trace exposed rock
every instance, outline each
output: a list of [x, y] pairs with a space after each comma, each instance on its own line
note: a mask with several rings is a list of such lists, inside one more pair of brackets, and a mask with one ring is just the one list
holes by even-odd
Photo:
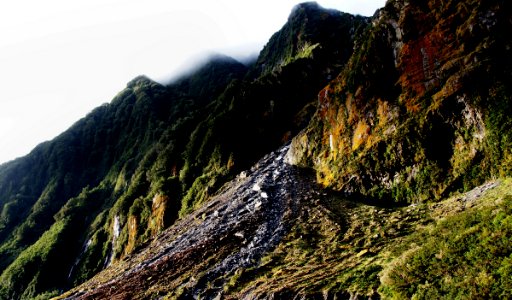
[[[512, 113], [509, 106], [511, 90], [503, 83], [512, 81], [512, 73], [510, 69], [511, 41], [500, 36], [498, 32], [512, 32], [510, 6], [507, 2], [498, 0], [483, 1], [448, 1], [441, 5], [436, 1], [415, 2], [411, 1], [393, 0], [375, 14], [371, 26], [356, 44], [356, 48], [345, 70], [318, 94], [317, 112], [309, 126], [293, 139], [287, 159], [290, 164], [314, 167], [318, 182], [330, 188], [353, 194], [359, 194], [387, 202], [418, 202], [445, 197], [451, 192], [471, 188], [490, 178], [510, 173], [512, 157], [508, 150], [510, 143], [495, 136], [511, 129], [507, 120], [497, 117]], [[499, 167], [494, 163], [501, 156]], [[502, 91], [501, 96], [496, 97], [496, 91]]]
[[[167, 292], [171, 292], [185, 286], [182, 296], [214, 298], [221, 292], [226, 279], [238, 269], [247, 268], [257, 263], [263, 255], [274, 248], [288, 231], [301, 206], [302, 199], [309, 196], [314, 187], [298, 170], [279, 159], [279, 154], [273, 153], [258, 162], [257, 167], [247, 173], [247, 177], [231, 183], [223, 189], [222, 193], [216, 196], [203, 208], [180, 221], [160, 236], [141, 252], [128, 259], [102, 272], [97, 279], [85, 284], [66, 296], [70, 299], [145, 297], [151, 296], [151, 286], [163, 282], [167, 282]], [[187, 268], [192, 268], [195, 274], [203, 274], [191, 282], [187, 279]], [[277, 180], [273, 179], [276, 169], [279, 174]], [[270, 192], [253, 193], [264, 189]], [[285, 147], [277, 153], [286, 151], [289, 147]], [[203, 220], [197, 223], [200, 216], [205, 216]], [[234, 240], [229, 236], [235, 236], [240, 240]], [[141, 280], [150, 276], [153, 280]]]

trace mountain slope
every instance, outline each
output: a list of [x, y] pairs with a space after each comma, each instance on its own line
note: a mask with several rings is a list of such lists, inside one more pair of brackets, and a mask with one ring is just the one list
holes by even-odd
[[324, 9], [310, 2], [295, 7], [286, 25], [270, 39], [254, 65], [248, 67], [222, 56], [166, 87], [143, 77], [136, 78], [109, 104], [101, 106], [56, 139], [41, 145], [28, 156], [0, 166], [0, 232], [0, 298], [47, 298], [72, 289], [58, 298], [147, 298], [267, 299], [284, 298], [509, 298], [512, 289], [511, 188], [510, 105], [512, 9], [506, 0], [422, 1], [390, 0], [371, 20]]
[[422, 4], [414, 2], [388, 1], [385, 8], [379, 11], [374, 18], [372, 27], [363, 35], [361, 44], [340, 76], [320, 92], [318, 98], [319, 108], [309, 127], [295, 139], [292, 147], [291, 160], [300, 165], [313, 166], [317, 171], [318, 181], [328, 187], [385, 202], [417, 202], [445, 197], [454, 191], [465, 190], [496, 176], [510, 175], [511, 165], [509, 133], [512, 128], [508, 117], [512, 111], [509, 82], [512, 78], [510, 34], [512, 30], [510, 4], [504, 1], [447, 1], [441, 5], [435, 1], [428, 1]]
[[253, 167], [223, 188], [221, 193], [197, 211], [178, 222], [144, 248], [102, 272], [91, 280], [63, 295], [58, 299], [151, 299], [155, 298], [172, 299], [206, 298], [243, 299], [305, 298], [312, 299], [355, 298], [409, 298], [416, 296], [422, 299], [466, 297], [510, 296], [511, 283], [508, 277], [512, 269], [509, 260], [512, 247], [511, 233], [512, 182], [510, 178], [485, 184], [470, 191], [436, 203], [399, 207], [380, 207], [354, 201], [315, 184], [312, 174], [282, 162], [286, 147], [266, 156]]
[[[222, 189], [216, 197], [132, 257], [64, 295], [73, 298], [113, 297], [239, 299], [311, 298], [315, 299], [356, 298], [426, 299], [449, 298], [509, 298], [511, 288], [512, 256], [511, 185], [510, 178], [494, 179], [509, 175], [510, 91], [506, 83], [511, 81], [510, 30], [512, 23], [509, 4], [504, 1], [425, 2], [409, 1], [391, 1], [373, 17], [372, 23], [356, 41], [356, 49], [340, 75], [319, 93], [317, 111], [306, 129], [293, 139], [284, 164], [279, 150], [271, 154]], [[285, 229], [273, 234], [278, 242], [268, 249], [265, 238], [260, 243], [255, 228], [269, 228], [269, 219]], [[313, 168], [317, 178], [305, 175], [288, 178], [294, 168], [285, 162]], [[283, 203], [294, 203], [289, 210], [290, 218], [283, 219], [270, 208], [281, 208]], [[274, 177], [275, 167], [285, 178], [255, 184], [259, 177]], [[257, 201], [270, 206], [264, 219], [256, 208]], [[261, 246], [265, 253], [246, 250]], [[129, 288], [138, 284], [144, 288]]]
[[[328, 74], [340, 72], [349, 55], [339, 56], [337, 51], [352, 52], [354, 35], [346, 32], [356, 32], [368, 24], [368, 19], [325, 10], [314, 4], [299, 5], [289, 19], [307, 25], [298, 28], [287, 26], [271, 39], [266, 49], [282, 36], [293, 36], [308, 32], [300, 41], [317, 45], [269, 73], [254, 67], [249, 68], [227, 57], [215, 57], [203, 67], [167, 86], [156, 83], [143, 76], [135, 79], [109, 103], [96, 109], [54, 140], [41, 144], [27, 156], [0, 166], [0, 299], [46, 297], [57, 294], [88, 279], [101, 270], [130, 255], [179, 218], [184, 217], [209, 199], [226, 182], [242, 170], [248, 168], [267, 152], [282, 145], [305, 126], [315, 107], [311, 105], [318, 90], [328, 82]], [[334, 31], [325, 37], [311, 29], [333, 26]], [[288, 57], [287, 49], [273, 47], [272, 52], [280, 57]], [[316, 14], [326, 14], [327, 18], [316, 18]]]
[[[111, 209], [124, 210], [122, 201], [134, 201], [129, 197], [138, 196], [137, 188], [144, 189], [148, 181], [139, 179], [151, 156], [155, 156], [159, 143], [170, 142], [161, 136], [180, 126], [186, 126], [185, 121], [189, 110], [193, 110], [196, 105], [194, 99], [189, 100], [177, 90], [170, 90], [143, 77], [134, 80], [109, 104], [98, 108], [53, 141], [41, 145], [26, 157], [4, 165], [2, 169], [2, 202], [2, 245], [0, 250], [4, 281], [2, 287], [7, 289], [6, 298], [14, 297], [28, 285], [37, 291], [46, 289], [56, 285], [62, 287], [75, 275], [79, 278], [93, 274], [103, 268], [105, 259], [112, 251], [105, 247], [113, 233], [103, 227], [109, 220], [108, 214]], [[83, 276], [70, 271], [82, 247], [87, 244], [91, 245], [91, 252], [87, 253]], [[173, 134], [173, 142], [179, 142], [187, 137]], [[53, 282], [43, 282], [46, 272], [50, 272]], [[67, 237], [46, 242], [49, 234], [52, 238], [63, 235]], [[44, 245], [46, 251], [37, 250], [36, 244]], [[27, 266], [34, 264], [38, 275]], [[229, 82], [234, 75], [222, 76]], [[230, 70], [233, 66], [225, 65], [225, 70]], [[31, 297], [32, 289], [28, 295], [20, 294], [24, 297]], [[168, 121], [176, 128], [169, 128]]]
[[[252, 266], [267, 252], [275, 247], [281, 240], [302, 207], [302, 201], [315, 194], [312, 186], [302, 184], [311, 181], [299, 179], [306, 176], [282, 161], [288, 147], [284, 147], [259, 161], [255, 167], [238, 177], [223, 188], [221, 192], [206, 205], [181, 220], [149, 245], [131, 257], [104, 271], [73, 293], [65, 296], [79, 299], [102, 298], [148, 298], [167, 294], [187, 298], [207, 297], [212, 298], [219, 293], [236, 270]], [[94, 289], [88, 290], [91, 285]]]

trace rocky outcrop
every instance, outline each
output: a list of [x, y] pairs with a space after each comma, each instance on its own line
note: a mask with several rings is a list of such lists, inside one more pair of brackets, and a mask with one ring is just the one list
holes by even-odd
[[509, 2], [497, 1], [428, 1], [421, 3], [414, 1], [390, 1], [374, 15], [372, 25], [356, 43], [357, 47], [347, 66], [339, 76], [318, 94], [317, 112], [307, 129], [294, 138], [288, 158], [291, 163], [313, 167], [317, 173], [317, 180], [325, 186], [353, 194], [358, 194], [388, 202], [414, 202], [440, 198], [454, 191], [470, 188], [491, 177], [511, 173], [510, 142], [497, 136], [511, 129], [509, 122], [504, 116], [511, 113], [509, 81], [512, 77], [510, 66], [511, 42], [500, 33], [511, 32], [512, 28]]

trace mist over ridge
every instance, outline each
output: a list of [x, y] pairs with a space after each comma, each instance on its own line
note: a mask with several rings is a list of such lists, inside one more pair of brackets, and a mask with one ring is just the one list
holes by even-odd
[[[0, 81], [5, 82], [3, 96], [0, 106], [0, 138], [3, 142], [0, 151], [0, 162], [4, 162], [26, 154], [39, 143], [54, 138], [97, 106], [110, 101], [131, 78], [143, 74], [164, 83], [204, 57], [204, 53], [219, 52], [241, 59], [247, 54], [257, 53], [264, 45], [266, 39], [284, 23], [291, 7], [300, 1], [256, 2], [224, 1], [216, 2], [197, 0], [182, 2], [172, 2], [153, 0], [144, 3], [133, 1], [112, 1], [108, 3], [97, 1], [76, 1], [72, 3], [59, 0], [53, 0], [45, 5], [33, 0], [22, 5], [15, 3], [6, 4], [1, 11], [0, 23], [2, 28], [0, 47]], [[265, 16], [265, 22], [260, 22], [260, 16]]]

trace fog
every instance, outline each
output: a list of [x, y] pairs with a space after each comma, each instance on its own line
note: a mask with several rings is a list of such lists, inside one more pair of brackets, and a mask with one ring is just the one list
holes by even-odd
[[[132, 78], [143, 74], [160, 82], [166, 82], [198, 65], [211, 53], [221, 53], [245, 62], [249, 61], [256, 55], [273, 33], [282, 27], [292, 9], [299, 1], [286, 0], [274, 1], [263, 0], [255, 1], [226, 0], [212, 1], [199, 0], [177, 1], [152, 0], [146, 1], [124, 0], [78, 0], [74, 1], [58, 0], [21, 0], [17, 1], [4, 1], [0, 7], [0, 163], [25, 155], [39, 143], [53, 138], [97, 106], [112, 99]], [[324, 7], [337, 9], [355, 14], [372, 15], [376, 9], [384, 5], [384, 1], [337, 0], [333, 1], [317, 1]]]

